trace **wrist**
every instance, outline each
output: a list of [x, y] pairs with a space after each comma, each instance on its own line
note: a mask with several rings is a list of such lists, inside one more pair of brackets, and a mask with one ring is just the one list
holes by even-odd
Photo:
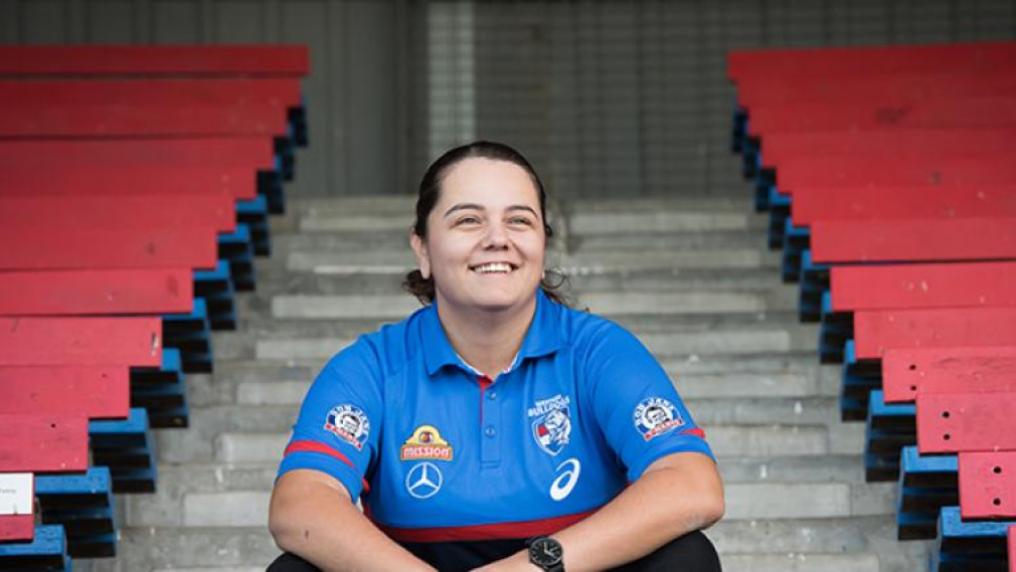
[[559, 541], [551, 537], [544, 536], [531, 539], [527, 544], [527, 554], [528, 560], [532, 567], [545, 572], [564, 572], [564, 551], [562, 546]]

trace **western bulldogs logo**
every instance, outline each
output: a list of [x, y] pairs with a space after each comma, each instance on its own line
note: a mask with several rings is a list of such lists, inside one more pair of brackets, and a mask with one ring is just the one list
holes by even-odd
[[537, 401], [535, 406], [527, 411], [530, 418], [535, 418], [532, 422], [532, 433], [539, 447], [545, 452], [553, 456], [557, 455], [568, 445], [571, 431], [570, 410], [569, 411], [570, 397], [558, 395], [549, 399]]
[[666, 399], [658, 397], [653, 397], [642, 400], [635, 409], [633, 415], [633, 421], [636, 428], [642, 435], [646, 442], [670, 430], [685, 425], [684, 421], [672, 403]]
[[362, 450], [363, 445], [369, 435], [370, 425], [369, 421], [363, 410], [350, 404], [343, 404], [332, 408], [327, 414], [324, 429], [332, 433], [358, 450]]

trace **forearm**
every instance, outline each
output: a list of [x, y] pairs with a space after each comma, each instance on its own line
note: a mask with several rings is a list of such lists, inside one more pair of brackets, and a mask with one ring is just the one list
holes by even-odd
[[274, 538], [280, 549], [297, 555], [327, 572], [383, 570], [434, 570], [385, 535], [362, 514], [344, 492], [340, 495], [326, 485], [318, 483], [299, 483], [299, 486], [284, 487], [277, 486], [272, 498], [270, 526]]
[[[674, 539], [689, 532], [708, 527], [721, 517], [723, 512], [722, 484], [711, 459], [697, 454], [681, 454], [662, 459], [609, 503], [587, 518], [552, 535], [563, 547], [566, 572], [610, 569], [641, 558]], [[497, 569], [536, 570], [528, 561], [528, 554], [521, 552], [491, 567]]]
[[644, 475], [604, 507], [586, 519], [553, 535], [564, 547], [565, 569], [569, 572], [613, 568], [645, 556], [672, 540], [689, 532], [707, 527], [720, 517], [718, 511], [691, 491], [685, 492], [675, 484], [671, 470], [663, 470]]

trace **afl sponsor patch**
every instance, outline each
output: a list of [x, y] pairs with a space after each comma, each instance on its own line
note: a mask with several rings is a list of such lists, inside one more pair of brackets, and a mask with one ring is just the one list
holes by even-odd
[[676, 408], [669, 400], [658, 397], [652, 397], [642, 400], [636, 407], [633, 414], [633, 422], [636, 428], [642, 435], [646, 442], [675, 428], [683, 426], [685, 422], [678, 412]]
[[453, 457], [453, 448], [447, 441], [442, 438], [438, 429], [431, 425], [421, 425], [415, 429], [413, 433], [401, 447], [400, 458], [403, 461], [430, 460], [451, 461]]
[[351, 404], [343, 404], [333, 407], [327, 414], [324, 429], [330, 432], [340, 439], [355, 447], [357, 450], [361, 450], [369, 434], [370, 424], [365, 412], [361, 409]]

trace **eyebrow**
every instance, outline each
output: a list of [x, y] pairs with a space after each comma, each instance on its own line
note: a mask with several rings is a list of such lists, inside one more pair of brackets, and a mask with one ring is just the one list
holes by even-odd
[[[446, 217], [455, 212], [462, 210], [477, 210], [482, 211], [486, 209], [482, 206], [475, 203], [460, 203], [451, 207], [445, 212], [443, 216]], [[538, 216], [534, 209], [526, 205], [512, 205], [507, 208], [506, 211], [527, 211], [531, 213], [535, 216]]]

